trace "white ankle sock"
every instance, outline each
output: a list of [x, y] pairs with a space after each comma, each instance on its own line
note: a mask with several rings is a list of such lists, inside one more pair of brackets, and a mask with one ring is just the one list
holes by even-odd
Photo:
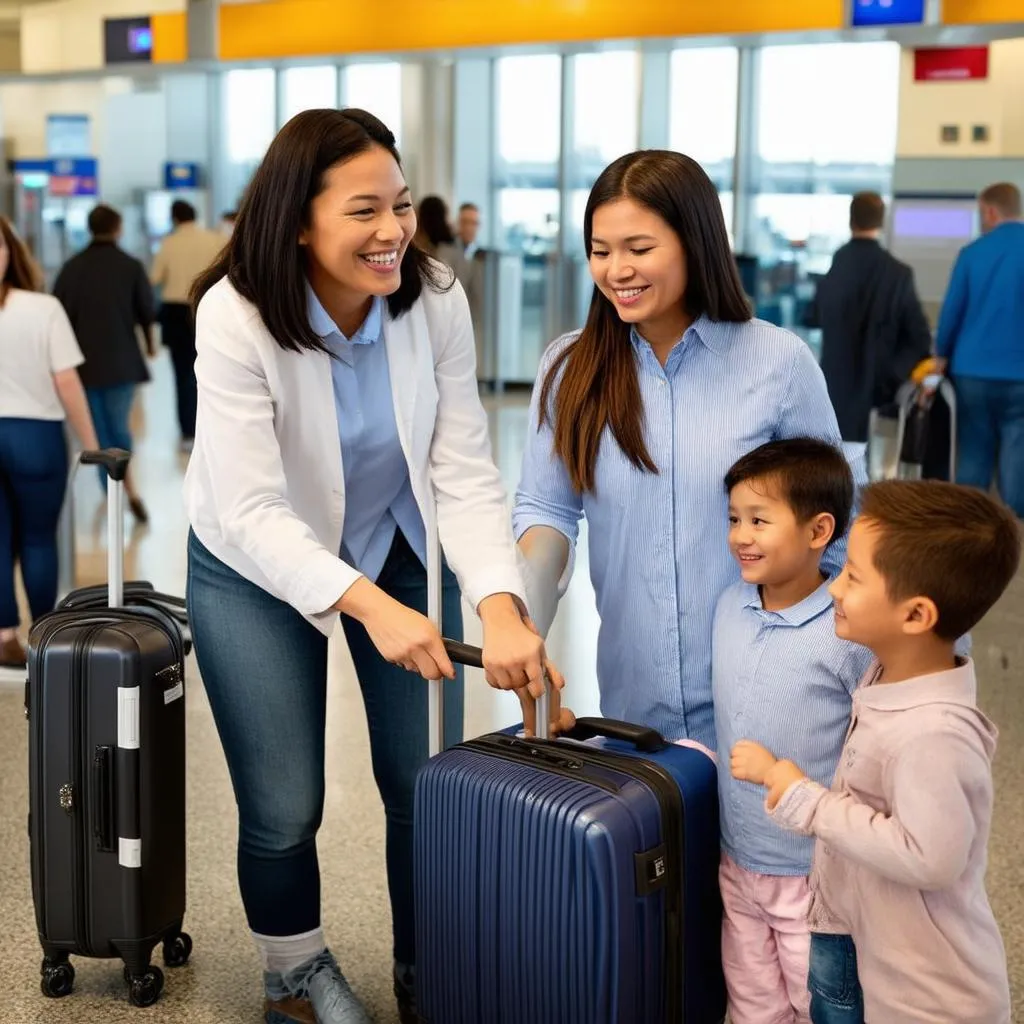
[[318, 928], [301, 935], [282, 937], [261, 935], [253, 932], [252, 936], [262, 957], [264, 970], [286, 975], [296, 968], [305, 964], [321, 953], [326, 947], [322, 928]]

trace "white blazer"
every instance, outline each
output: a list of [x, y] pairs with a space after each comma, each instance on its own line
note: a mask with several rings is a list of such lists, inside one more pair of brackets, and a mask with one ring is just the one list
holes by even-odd
[[[362, 574], [340, 558], [345, 502], [343, 469], [329, 356], [325, 353], [285, 351], [274, 341], [254, 307], [224, 278], [203, 297], [197, 312], [198, 417], [195, 444], [184, 482], [188, 518], [198, 539], [216, 557], [250, 581], [292, 606], [328, 636], [337, 622], [333, 605]], [[475, 370], [475, 349], [468, 304], [457, 282], [449, 292], [436, 293], [427, 286], [411, 310], [396, 320], [385, 315], [384, 330], [397, 426], [414, 494], [433, 549], [438, 537], [464, 595], [474, 608], [488, 595], [507, 592], [526, 600], [512, 534], [506, 493], [492, 458], [486, 415], [480, 401]]]

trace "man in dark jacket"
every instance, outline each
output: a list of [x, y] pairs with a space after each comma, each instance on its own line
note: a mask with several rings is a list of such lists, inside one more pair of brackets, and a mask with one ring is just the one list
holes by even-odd
[[900, 386], [907, 381], [914, 367], [931, 352], [931, 332], [915, 289], [912, 270], [885, 250], [879, 242], [886, 206], [878, 193], [862, 192], [852, 198], [850, 213], [852, 239], [835, 253], [829, 272], [819, 284], [808, 322], [823, 329], [821, 365], [844, 442], [866, 444], [871, 409], [892, 403]]
[[[133, 448], [129, 420], [136, 388], [151, 378], [136, 333], [136, 325], [143, 329], [148, 355], [154, 355], [152, 325], [155, 319], [153, 293], [142, 264], [118, 247], [122, 223], [121, 215], [109, 206], [99, 205], [89, 214], [88, 225], [92, 239], [90, 245], [67, 262], [57, 278], [53, 291], [67, 312], [86, 362], [78, 368], [101, 447]], [[125, 482], [130, 509], [138, 521], [145, 522], [148, 515], [129, 475]]]

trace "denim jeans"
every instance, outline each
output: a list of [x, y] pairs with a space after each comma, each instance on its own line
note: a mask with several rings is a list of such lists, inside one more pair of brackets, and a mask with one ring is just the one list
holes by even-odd
[[[320, 926], [320, 882], [316, 837], [323, 811], [327, 656], [327, 638], [289, 606], [225, 566], [190, 533], [187, 599], [197, 661], [228, 762], [239, 813], [238, 873], [241, 892], [251, 930], [270, 937], [304, 934]], [[395, 960], [415, 964], [415, 934], [413, 888], [413, 805], [415, 776], [428, 755], [428, 682], [382, 659], [361, 624], [342, 615], [342, 622], [361, 688], [368, 721], [374, 775], [385, 808], [388, 883], [391, 896]], [[399, 531], [377, 584], [404, 605], [425, 613], [427, 601], [426, 572]], [[445, 684], [445, 740], [449, 745], [462, 739], [463, 689], [461, 671], [457, 682]], [[461, 599], [454, 575], [444, 568], [443, 632], [455, 640], [462, 637]]]
[[19, 565], [33, 620], [52, 610], [56, 602], [58, 583], [57, 529], [68, 480], [68, 455], [62, 421], [14, 418], [0, 418], [0, 630], [19, 626], [14, 577], [15, 561]]
[[863, 995], [858, 976], [856, 950], [851, 936], [812, 933], [808, 984], [811, 996], [810, 1014], [813, 1024], [864, 1024]]
[[[128, 451], [132, 450], [133, 444], [129, 426], [131, 412], [136, 388], [135, 383], [97, 388], [87, 388], [86, 394], [98, 441], [101, 448], [117, 447]], [[102, 466], [98, 470], [103, 489], [107, 486], [107, 472]]]
[[993, 477], [997, 475], [1000, 495], [1018, 517], [1024, 518], [1024, 382], [957, 377], [954, 382], [957, 396], [958, 436], [958, 459], [957, 482], [987, 490], [991, 487]]

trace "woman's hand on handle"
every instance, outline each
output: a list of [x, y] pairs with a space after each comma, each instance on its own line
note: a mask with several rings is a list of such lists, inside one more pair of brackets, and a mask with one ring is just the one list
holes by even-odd
[[440, 633], [427, 617], [395, 600], [365, 577], [360, 577], [334, 606], [341, 612], [359, 621], [364, 627], [377, 650], [387, 662], [398, 665], [427, 679], [455, 679], [455, 669], [445, 651]]
[[483, 656], [486, 679], [495, 688], [517, 690], [525, 688], [531, 697], [541, 697], [545, 688], [545, 673], [555, 689], [561, 689], [565, 682], [558, 670], [546, 657], [544, 642], [511, 594], [495, 594], [481, 601], [478, 610], [484, 629]]

